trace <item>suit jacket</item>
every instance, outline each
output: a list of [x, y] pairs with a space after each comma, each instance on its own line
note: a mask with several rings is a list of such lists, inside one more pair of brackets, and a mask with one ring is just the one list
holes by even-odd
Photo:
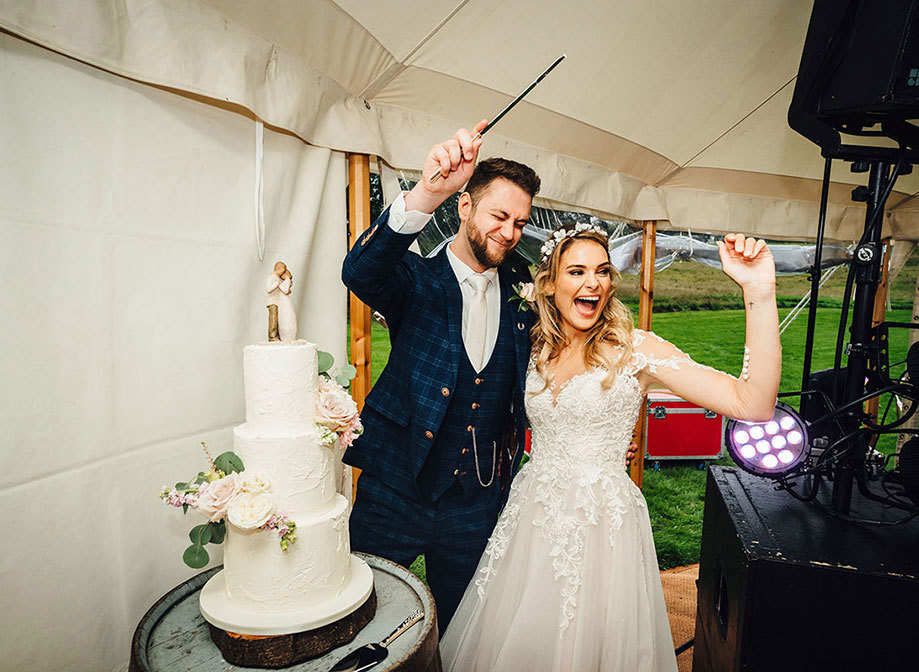
[[[366, 399], [362, 414], [365, 431], [346, 452], [344, 462], [374, 474], [390, 486], [406, 495], [418, 496], [416, 480], [438, 433], [457, 382], [460, 359], [463, 355], [462, 326], [462, 301], [451, 300], [450, 292], [461, 293], [444, 248], [431, 259], [407, 251], [416, 235], [399, 234], [388, 226], [388, 208], [351, 249], [343, 262], [342, 281], [355, 295], [386, 318], [392, 346], [389, 361]], [[530, 341], [528, 336], [533, 313], [514, 309], [512, 313], [516, 371], [512, 408], [507, 428], [509, 461], [502, 468], [505, 485], [519, 461], [524, 437], [525, 419], [523, 403]], [[508, 268], [497, 269], [503, 302], [510, 296], [514, 282], [528, 279]]]

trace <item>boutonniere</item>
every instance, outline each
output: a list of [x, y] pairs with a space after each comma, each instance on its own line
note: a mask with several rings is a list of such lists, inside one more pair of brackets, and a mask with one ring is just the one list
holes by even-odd
[[[535, 301], [536, 296], [535, 285], [533, 282], [520, 282], [512, 286], [514, 293], [508, 300], [512, 302], [518, 302], [517, 310], [524, 311], [530, 310]], [[536, 266], [528, 266], [531, 278], [535, 276]]]

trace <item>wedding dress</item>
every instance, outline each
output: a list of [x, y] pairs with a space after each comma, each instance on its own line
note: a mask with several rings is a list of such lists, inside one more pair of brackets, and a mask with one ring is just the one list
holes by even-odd
[[484, 672], [601, 671], [642, 672], [675, 671], [677, 667], [645, 498], [625, 471], [625, 456], [643, 399], [637, 376], [643, 369], [654, 373], [666, 368], [668, 376], [683, 375], [688, 366], [705, 368], [651, 333], [635, 330], [633, 355], [607, 390], [600, 385], [609, 372], [598, 367], [575, 376], [562, 386], [545, 385], [532, 364], [527, 375], [526, 411], [532, 430], [531, 457], [513, 480], [508, 498], [478, 568], [440, 644], [445, 672]]

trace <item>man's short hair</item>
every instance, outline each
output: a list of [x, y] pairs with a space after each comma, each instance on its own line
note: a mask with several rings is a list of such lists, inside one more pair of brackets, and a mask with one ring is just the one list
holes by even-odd
[[465, 191], [470, 195], [473, 207], [477, 204], [482, 194], [495, 179], [506, 179], [519, 187], [533, 198], [539, 190], [541, 183], [540, 179], [532, 168], [524, 164], [503, 158], [491, 158], [479, 162], [466, 185]]

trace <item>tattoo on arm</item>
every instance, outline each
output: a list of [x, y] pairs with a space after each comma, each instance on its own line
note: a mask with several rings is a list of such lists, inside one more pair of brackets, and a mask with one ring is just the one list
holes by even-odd
[[752, 301], [751, 300], [748, 304], [749, 308], [752, 309], [753, 305], [754, 305]]

